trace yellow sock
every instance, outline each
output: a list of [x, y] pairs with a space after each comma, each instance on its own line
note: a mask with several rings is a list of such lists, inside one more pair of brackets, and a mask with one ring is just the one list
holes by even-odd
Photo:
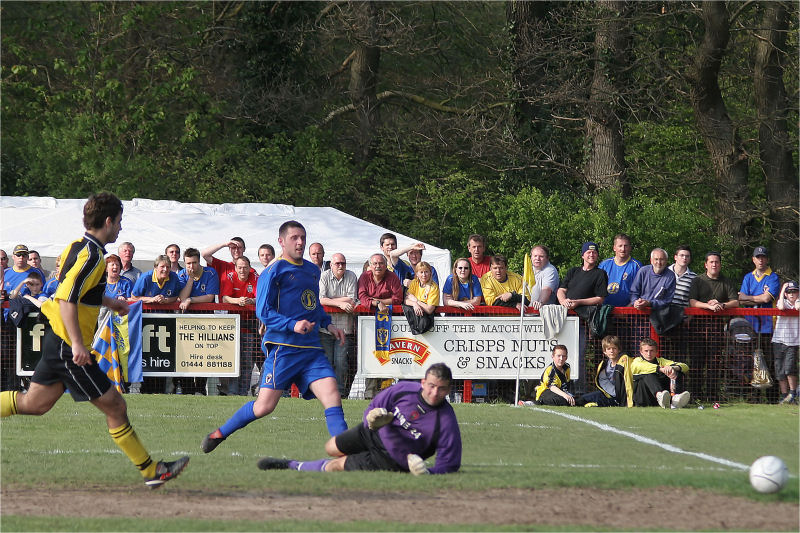
[[152, 460], [149, 454], [141, 443], [129, 422], [119, 427], [109, 429], [110, 434], [115, 443], [137, 467], [140, 471], [143, 477], [148, 478], [155, 477], [156, 465]]
[[0, 418], [8, 417], [17, 414], [17, 406], [16, 399], [18, 392], [16, 391], [4, 391], [0, 393]]

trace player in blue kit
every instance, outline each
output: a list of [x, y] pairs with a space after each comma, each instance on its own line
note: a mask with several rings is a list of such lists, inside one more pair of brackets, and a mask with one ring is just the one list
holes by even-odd
[[319, 290], [320, 268], [303, 258], [306, 242], [306, 231], [298, 221], [288, 221], [280, 227], [278, 241], [282, 250], [281, 257], [268, 266], [258, 278], [255, 307], [257, 316], [266, 328], [261, 345], [266, 355], [258, 398], [245, 404], [222, 426], [204, 438], [202, 448], [205, 453], [211, 452], [232, 433], [248, 424], [273, 412], [284, 390], [295, 383], [305, 399], [318, 398], [323, 405], [329, 435], [335, 436], [347, 429], [334, 370], [328, 361], [319, 339], [319, 328], [325, 328], [343, 344], [345, 339], [343, 331], [331, 324], [331, 319], [319, 302]]
[[[332, 458], [306, 462], [268, 457], [260, 459], [257, 466], [262, 470], [281, 469], [330, 472], [341, 471], [407, 471], [415, 475], [452, 473], [458, 471], [461, 463], [462, 445], [458, 423], [452, 406], [445, 400], [450, 391], [452, 371], [444, 363], [436, 363], [429, 367], [420, 383], [410, 381], [400, 382], [380, 392], [372, 401], [365, 412], [362, 424], [328, 440], [324, 448]], [[427, 469], [424, 460], [436, 454], [435, 466]]]

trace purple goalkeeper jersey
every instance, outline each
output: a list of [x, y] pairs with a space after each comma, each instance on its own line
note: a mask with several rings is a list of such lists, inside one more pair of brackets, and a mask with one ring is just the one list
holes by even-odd
[[457, 420], [452, 406], [446, 401], [435, 407], [428, 405], [421, 396], [421, 383], [409, 381], [398, 383], [380, 392], [372, 401], [365, 412], [364, 421], [366, 425], [366, 414], [375, 407], [382, 407], [395, 416], [392, 422], [377, 431], [389, 455], [400, 465], [407, 469], [407, 455], [412, 453], [426, 459], [436, 454], [435, 466], [428, 470], [434, 475], [459, 471], [461, 462], [462, 444]]

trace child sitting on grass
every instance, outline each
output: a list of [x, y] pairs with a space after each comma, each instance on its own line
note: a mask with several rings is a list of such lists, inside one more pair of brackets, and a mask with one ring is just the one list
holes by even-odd
[[577, 399], [569, 392], [570, 382], [570, 367], [567, 362], [568, 351], [566, 346], [559, 344], [554, 347], [552, 351], [552, 363], [546, 367], [542, 375], [541, 382], [536, 388], [536, 394], [535, 399], [537, 404], [542, 405], [565, 406], [581, 406], [586, 403], [583, 397]]
[[[644, 338], [640, 344], [640, 356], [634, 359], [631, 367], [634, 383], [633, 401], [635, 406], [659, 406], [663, 408], [684, 408], [690, 400], [690, 393], [684, 390], [684, 377], [689, 369], [686, 364], [672, 361], [662, 357], [657, 357], [658, 347], [656, 341], [650, 338]], [[672, 379], [675, 382], [673, 396], [670, 391]]]
[[595, 381], [598, 390], [585, 394], [581, 398], [586, 407], [633, 406], [633, 379], [631, 368], [632, 358], [625, 354], [620, 354], [620, 342], [618, 336], [608, 335], [602, 339], [603, 353], [605, 357], [598, 366]]

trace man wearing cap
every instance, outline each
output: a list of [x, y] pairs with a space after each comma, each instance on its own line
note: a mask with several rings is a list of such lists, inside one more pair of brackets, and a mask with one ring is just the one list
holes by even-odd
[[38, 273], [41, 277], [44, 284], [45, 278], [41, 271], [31, 266], [27, 263], [29, 255], [29, 251], [27, 246], [23, 244], [18, 244], [13, 251], [13, 266], [6, 268], [3, 277], [4, 282], [3, 289], [10, 293], [33, 272]]
[[584, 242], [581, 253], [583, 264], [579, 267], [573, 267], [567, 273], [557, 293], [559, 303], [569, 310], [574, 310], [578, 307], [592, 305], [600, 305], [608, 294], [607, 289], [608, 280], [606, 272], [598, 268], [599, 256], [597, 243], [592, 242]]
[[[777, 274], [770, 269], [767, 247], [759, 246], [754, 249], [752, 259], [755, 269], [744, 276], [738, 295], [739, 303], [744, 306], [752, 306], [758, 308], [772, 308], [780, 289], [780, 282]], [[773, 330], [772, 316], [747, 316], [747, 320], [752, 324], [755, 331], [760, 334], [771, 334]]]
[[[601, 305], [608, 294], [607, 290], [608, 280], [606, 272], [598, 268], [599, 258], [599, 246], [593, 242], [584, 242], [581, 250], [582, 266], [570, 268], [557, 292], [557, 297], [560, 304], [569, 310], [575, 311], [579, 308], [584, 306]], [[579, 361], [584, 361], [587, 338], [586, 328], [582, 327], [579, 330]], [[585, 373], [580, 368], [577, 387], [578, 392], [585, 392]]]

